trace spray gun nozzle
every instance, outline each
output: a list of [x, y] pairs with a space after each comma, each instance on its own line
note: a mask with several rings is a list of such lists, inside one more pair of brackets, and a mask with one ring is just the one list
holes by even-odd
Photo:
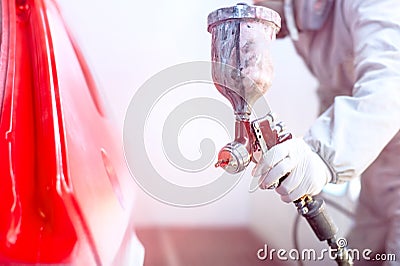
[[226, 160], [218, 160], [218, 161], [215, 165], [216, 168], [220, 167], [224, 168], [225, 166], [229, 164], [230, 160], [228, 159]]

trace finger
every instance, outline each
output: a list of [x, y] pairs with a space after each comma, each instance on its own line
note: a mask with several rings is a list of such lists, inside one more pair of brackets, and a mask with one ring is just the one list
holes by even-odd
[[267, 174], [272, 167], [269, 163], [262, 158], [253, 169], [252, 174], [252, 176], [257, 177], [259, 177], [263, 175]]
[[[305, 195], [311, 195], [309, 189], [310, 191], [311, 184], [307, 178], [306, 180], [303, 176], [300, 180], [300, 182], [297, 186], [297, 187], [293, 189], [286, 194], [285, 195], [283, 194], [281, 195], [281, 199], [285, 202], [293, 202], [299, 199]], [[305, 184], [305, 182], [308, 183], [310, 184]]]
[[281, 195], [281, 200], [286, 203], [290, 203], [294, 201], [293, 200], [292, 201], [289, 195]]
[[259, 179], [259, 186], [264, 189], [266, 188], [270, 188], [273, 184], [278, 184], [280, 183], [282, 178], [288, 175], [294, 167], [292, 163], [289, 158], [287, 158], [281, 162], [271, 169], [266, 174], [262, 175]]
[[265, 154], [263, 154], [263, 156], [260, 161], [256, 166], [257, 167], [253, 168], [252, 174], [254, 177], [258, 177], [267, 174], [268, 171], [284, 159], [289, 156], [290, 148], [292, 144], [291, 140], [289, 140], [285, 142], [277, 145], [273, 147]]
[[258, 187], [259, 185], [260, 189], [264, 190], [269, 188], [270, 186], [267, 185], [264, 181], [267, 175], [264, 175], [260, 177], [258, 183]]
[[298, 173], [297, 168], [294, 168], [286, 178], [282, 181], [281, 181], [280, 185], [276, 190], [277, 193], [283, 196], [286, 195], [288, 195], [293, 191], [301, 184], [303, 177], [299, 175], [301, 173]]
[[265, 178], [266, 179], [268, 175], [266, 175], [268, 174], [264, 175], [259, 178], [258, 185], [261, 189], [265, 190], [266, 189], [275, 189], [279, 184], [279, 180], [273, 181], [275, 182], [269, 183], [265, 182]]
[[306, 181], [308, 183], [306, 184], [300, 184], [298, 187], [288, 194], [288, 198], [292, 201], [294, 201], [304, 196], [304, 195], [308, 195], [312, 196], [316, 195], [320, 193], [322, 189], [322, 186], [312, 186], [310, 182]]
[[273, 167], [289, 155], [291, 147], [292, 147], [292, 142], [288, 141], [284, 142], [276, 145], [271, 148], [262, 159], [266, 162], [272, 167]]
[[265, 164], [261, 161], [253, 168], [252, 172], [252, 176], [257, 177], [258, 177], [266, 175], [270, 171], [271, 167], [269, 165]]
[[308, 193], [303, 192], [305, 191], [303, 190], [299, 190], [297, 189], [293, 191], [286, 195], [282, 195], [281, 197], [283, 201], [288, 202], [293, 202], [299, 199]]
[[291, 172], [295, 167], [296, 165], [290, 158], [286, 158], [280, 162], [276, 165], [268, 172], [262, 176], [262, 180], [260, 180], [260, 184], [264, 186], [268, 187], [277, 182], [284, 176]]

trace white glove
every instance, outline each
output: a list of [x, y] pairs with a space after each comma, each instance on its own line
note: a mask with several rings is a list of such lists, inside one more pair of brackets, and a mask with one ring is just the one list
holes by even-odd
[[261, 159], [254, 169], [252, 173], [254, 177], [259, 177], [259, 184], [260, 188], [265, 189], [269, 187], [284, 176], [289, 174], [280, 184], [278, 188], [276, 188], [276, 192], [280, 194], [283, 201], [288, 203], [296, 200], [300, 198], [304, 195], [315, 195], [321, 192], [323, 188], [332, 178], [332, 173], [328, 167], [318, 154], [312, 151], [309, 145], [300, 138], [294, 138], [286, 141], [271, 148]]

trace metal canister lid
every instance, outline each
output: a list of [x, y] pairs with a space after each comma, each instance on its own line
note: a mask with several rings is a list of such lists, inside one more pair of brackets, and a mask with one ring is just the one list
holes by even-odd
[[272, 23], [279, 29], [281, 28], [281, 18], [279, 14], [275, 11], [271, 9], [265, 7], [259, 6], [252, 6], [245, 3], [239, 3], [234, 6], [218, 9], [214, 11], [208, 15], [208, 32], [211, 32], [212, 27], [224, 21], [228, 20], [249, 18]]

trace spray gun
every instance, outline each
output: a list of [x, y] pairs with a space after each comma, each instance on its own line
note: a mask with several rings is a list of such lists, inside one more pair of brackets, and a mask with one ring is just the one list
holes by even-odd
[[[233, 108], [236, 120], [235, 125], [235, 139], [223, 147], [218, 154], [218, 161], [215, 166], [220, 167], [229, 173], [234, 174], [243, 171], [252, 161], [257, 163], [263, 154], [267, 153], [273, 146], [292, 138], [291, 134], [287, 132], [283, 124], [277, 121], [272, 112], [258, 119], [251, 121], [252, 108], [256, 101], [264, 95], [271, 85], [273, 69], [269, 51], [269, 44], [274, 41], [281, 26], [281, 19], [278, 13], [268, 8], [240, 3], [234, 6], [219, 9], [209, 14], [208, 19], [208, 30], [212, 35], [212, 75], [215, 86], [220, 93], [229, 100]], [[320, 241], [327, 241], [335, 255], [336, 260], [339, 265], [352, 265], [352, 260], [344, 247], [342, 247], [336, 243], [336, 234], [338, 229], [326, 212], [324, 201], [320, 199], [315, 199], [307, 194], [294, 202], [298, 211], [307, 221]], [[277, 188], [284, 178], [272, 185], [268, 189]]]

